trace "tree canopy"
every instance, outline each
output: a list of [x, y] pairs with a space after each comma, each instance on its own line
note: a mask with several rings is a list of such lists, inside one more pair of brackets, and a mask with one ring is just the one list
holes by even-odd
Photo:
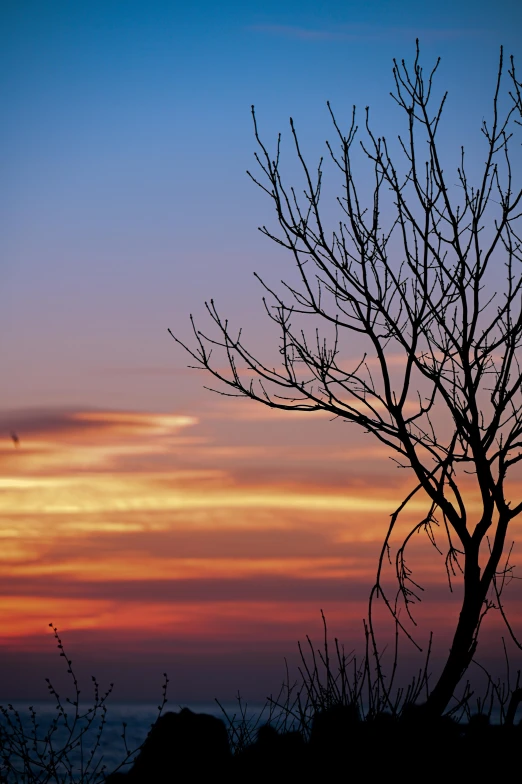
[[[444, 531], [446, 572], [450, 583], [461, 573], [464, 587], [461, 611], [445, 666], [426, 703], [435, 714], [444, 711], [475, 652], [484, 614], [495, 608], [505, 616], [501, 595], [511, 568], [506, 557], [509, 524], [522, 510], [522, 498], [510, 498], [505, 482], [522, 457], [522, 254], [521, 237], [522, 189], [510, 151], [522, 120], [521, 82], [517, 81], [513, 59], [506, 65], [501, 51], [490, 117], [481, 127], [485, 152], [480, 174], [470, 176], [463, 146], [457, 171], [446, 174], [439, 137], [446, 95], [435, 101], [434, 81], [439, 62], [427, 75], [422, 69], [418, 44], [413, 66], [394, 61], [392, 97], [404, 112], [404, 130], [398, 138], [398, 156], [386, 136], [374, 133], [367, 108], [360, 131], [355, 108], [348, 129], [344, 131], [328, 103], [335, 139], [326, 149], [338, 175], [337, 220], [321, 201], [324, 159], [314, 169], [304, 159], [294, 121], [290, 120], [290, 131], [306, 185], [302, 193], [283, 181], [280, 164], [281, 135], [272, 154], [261, 138], [255, 112], [252, 106], [259, 172], [250, 176], [272, 202], [279, 228], [276, 233], [264, 225], [259, 229], [292, 256], [300, 281], [275, 288], [261, 277], [266, 313], [279, 330], [279, 365], [274, 367], [249, 351], [241, 330], [235, 331], [212, 299], [205, 304], [215, 331], [209, 336], [192, 322], [195, 341], [191, 347], [176, 337], [195, 361], [221, 383], [220, 394], [247, 397], [276, 409], [324, 412], [356, 424], [386, 445], [398, 463], [413, 472], [412, 490], [392, 516], [382, 548], [370, 604], [382, 598], [398, 625], [411, 637], [399, 616], [400, 605], [409, 613], [419, 590], [404, 556], [413, 532], [423, 528], [435, 545], [434, 528]], [[398, 593], [388, 597], [382, 584], [381, 573], [399, 515], [416, 493], [426, 497], [426, 512], [394, 553]], [[354, 176], [354, 155], [366, 158], [372, 183], [369, 198]], [[471, 514], [466, 501], [466, 488], [472, 480], [480, 498], [480, 514]], [[353, 342], [364, 347], [356, 360], [347, 360], [344, 352]]]

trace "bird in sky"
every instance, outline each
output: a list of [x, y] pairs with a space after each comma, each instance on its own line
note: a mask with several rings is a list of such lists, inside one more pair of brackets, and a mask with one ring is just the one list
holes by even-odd
[[11, 432], [11, 438], [14, 444], [15, 448], [18, 448], [20, 445], [20, 440], [18, 436], [15, 432]]

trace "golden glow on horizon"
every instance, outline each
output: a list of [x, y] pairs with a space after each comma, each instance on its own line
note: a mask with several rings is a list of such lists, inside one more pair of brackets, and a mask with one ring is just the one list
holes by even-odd
[[[288, 638], [288, 628], [296, 630], [297, 639], [303, 629], [317, 624], [317, 611], [306, 603], [292, 602], [259, 601], [255, 603], [255, 614], [251, 602], [246, 601], [224, 602], [178, 603], [134, 601], [122, 604], [101, 600], [76, 600], [60, 599], [56, 603], [52, 611], [60, 615], [60, 630], [77, 629], [117, 632], [134, 630], [139, 641], [145, 633], [149, 635], [156, 633], [192, 641], [203, 640], [231, 640], [243, 637], [242, 627], [263, 626], [271, 629], [272, 637]], [[2, 612], [4, 619], [0, 633], [0, 641], [9, 642], [17, 639], [24, 648], [23, 638], [46, 634], [49, 630], [48, 625], [52, 619], [49, 614], [48, 600], [36, 597], [11, 599], [7, 597], [3, 602]], [[346, 622], [347, 617], [346, 603], [343, 607], [335, 607], [331, 613]], [[356, 605], [354, 620], [359, 618], [360, 606]]]
[[[370, 498], [355, 494], [345, 495], [307, 492], [304, 488], [300, 493], [267, 488], [265, 492], [254, 492], [248, 489], [234, 488], [219, 491], [200, 488], [192, 490], [168, 485], [174, 479], [170, 473], [127, 475], [123, 473], [116, 478], [110, 476], [93, 474], [63, 478], [52, 477], [46, 478], [0, 478], [0, 489], [25, 492], [4, 493], [0, 498], [0, 510], [3, 514], [36, 512], [40, 514], [91, 513], [118, 511], [214, 509], [221, 507], [233, 509], [242, 508], [294, 510], [310, 510], [340, 512], [380, 513], [389, 514], [397, 505], [399, 498], [381, 497], [375, 494]], [[413, 500], [409, 506], [411, 512], [423, 512], [426, 507], [426, 502]]]
[[365, 577], [367, 573], [357, 558], [324, 558], [319, 557], [301, 558], [174, 558], [141, 556], [133, 551], [124, 555], [95, 561], [78, 559], [63, 562], [18, 564], [14, 566], [3, 565], [3, 576], [28, 576], [67, 575], [70, 581], [128, 581], [199, 579], [234, 579], [267, 575], [309, 579], [330, 578], [354, 579], [358, 577]]
[[[308, 597], [304, 611], [298, 596], [304, 585], [311, 596], [324, 583], [334, 587], [330, 604], [336, 607], [335, 590], [347, 600], [354, 585], [372, 585], [375, 557], [390, 516], [403, 497], [410, 477], [392, 472], [380, 446], [320, 445], [315, 450], [285, 441], [288, 418], [278, 419], [277, 436], [267, 444], [251, 443], [252, 431], [231, 443], [227, 440], [229, 423], [210, 413], [208, 418], [174, 414], [83, 411], [55, 413], [21, 434], [19, 448], [6, 440], [0, 448], [0, 579], [4, 579], [0, 640], [40, 634], [51, 619], [62, 628], [132, 630], [208, 639], [234, 635], [234, 625], [247, 624], [254, 618], [273, 629], [315, 617], [318, 609]], [[231, 584], [230, 594], [216, 603], [215, 590], [192, 598], [158, 601], [153, 592], [138, 602], [128, 586], [174, 585], [179, 582], [220, 586]], [[268, 603], [261, 598], [243, 599], [243, 585], [256, 586], [260, 598], [266, 580], [292, 581], [294, 600]], [[443, 565], [419, 550], [417, 564], [424, 579], [435, 585], [446, 580]], [[427, 508], [421, 496], [409, 506], [405, 521], [420, 518]], [[285, 477], [291, 455], [295, 455], [299, 480]], [[265, 421], [245, 418], [245, 426], [258, 428], [264, 437]], [[365, 613], [363, 600], [357, 599], [349, 612]], [[384, 481], [376, 481], [373, 466], [378, 466]], [[324, 477], [341, 477], [334, 485], [323, 482]], [[309, 463], [297, 460], [305, 452]]]

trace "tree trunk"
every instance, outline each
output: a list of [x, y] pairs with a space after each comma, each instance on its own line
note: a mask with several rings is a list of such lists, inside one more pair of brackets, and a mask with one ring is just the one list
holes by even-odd
[[464, 582], [464, 599], [449, 655], [443, 670], [436, 684], [430, 693], [425, 705], [426, 710], [433, 716], [442, 714], [449, 703], [463, 675], [467, 669], [474, 655], [477, 643], [476, 636], [484, 600], [484, 588], [480, 583], [480, 570], [477, 556], [470, 557], [468, 553], [466, 559]]

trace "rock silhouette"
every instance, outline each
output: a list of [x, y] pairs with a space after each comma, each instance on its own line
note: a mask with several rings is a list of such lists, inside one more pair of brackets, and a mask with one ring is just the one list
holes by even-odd
[[231, 761], [231, 754], [227, 731], [223, 721], [209, 714], [195, 713], [185, 707], [179, 713], [168, 712], [161, 716], [153, 726], [129, 772], [125, 774], [113, 774], [107, 778], [107, 784], [115, 784], [120, 781], [129, 784], [166, 784], [184, 777], [189, 781], [202, 781], [215, 775], [217, 771], [226, 773]]
[[384, 713], [362, 721], [355, 705], [335, 705], [316, 714], [309, 729], [309, 741], [298, 731], [280, 733], [269, 724], [259, 729], [255, 743], [232, 755], [224, 721], [207, 714], [197, 714], [185, 708], [178, 713], [166, 713], [154, 725], [129, 772], [111, 774], [105, 784], [172, 784], [179, 781], [225, 780], [229, 782], [262, 781], [314, 781], [339, 774], [344, 781], [363, 776], [373, 780], [389, 777], [391, 765], [398, 764], [415, 778], [426, 776], [440, 778], [451, 772], [453, 776], [483, 781], [499, 777], [504, 778], [519, 774], [519, 751], [522, 740], [522, 726], [491, 726], [487, 717], [478, 715], [461, 724], [447, 717], [429, 718], [420, 706], [406, 706], [402, 718]]

